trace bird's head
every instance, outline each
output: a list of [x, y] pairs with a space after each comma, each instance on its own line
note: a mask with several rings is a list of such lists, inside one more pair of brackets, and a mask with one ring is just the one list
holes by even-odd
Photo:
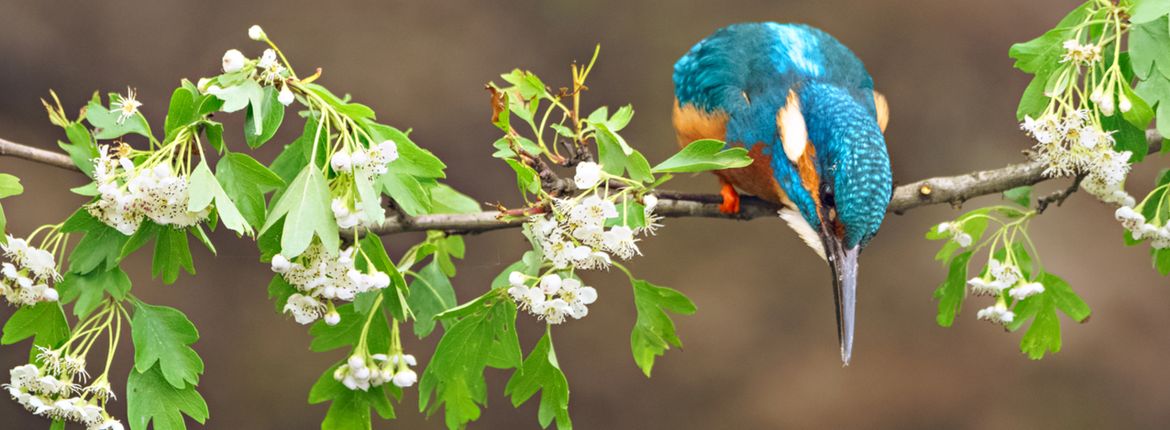
[[878, 231], [892, 195], [892, 175], [883, 133], [887, 117], [884, 98], [871, 90], [858, 90], [856, 86], [843, 86], [829, 82], [809, 81], [791, 89], [786, 102], [777, 115], [777, 124], [786, 159], [776, 161], [773, 165], [786, 165], [795, 172], [782, 186], [798, 210], [781, 214], [829, 264], [833, 273], [838, 326], [843, 361], [848, 364], [852, 346], [857, 284], [858, 255]]

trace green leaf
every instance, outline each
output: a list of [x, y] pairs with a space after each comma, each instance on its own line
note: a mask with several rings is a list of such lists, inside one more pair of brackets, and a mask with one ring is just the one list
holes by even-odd
[[1021, 186], [1003, 192], [1003, 198], [1025, 208], [1030, 206], [1033, 187], [1031, 186]]
[[273, 205], [272, 210], [261, 230], [261, 234], [273, 225], [276, 221], [283, 218], [284, 222], [281, 240], [281, 254], [290, 259], [299, 255], [309, 246], [315, 234], [328, 250], [336, 251], [339, 244], [338, 227], [330, 209], [331, 199], [329, 189], [322, 174], [315, 166], [307, 165]]
[[1142, 81], [1137, 85], [1136, 92], [1143, 100], [1152, 105], [1156, 105], [1156, 129], [1164, 136], [1170, 136], [1170, 79], [1160, 74], [1151, 74], [1150, 79]]
[[365, 121], [365, 128], [376, 142], [388, 140], [394, 141], [400, 157], [389, 165], [389, 170], [421, 178], [444, 178], [446, 165], [437, 157], [429, 151], [420, 147], [411, 140], [407, 134], [394, 127], [376, 123], [372, 121]]
[[541, 394], [538, 418], [540, 425], [546, 428], [555, 418], [558, 430], [570, 430], [572, 426], [568, 411], [569, 394], [568, 381], [559, 366], [552, 344], [550, 331], [546, 330], [544, 335], [537, 344], [519, 370], [517, 370], [509, 380], [505, 389], [505, 395], [511, 396], [511, 401], [514, 407], [518, 407], [529, 399], [539, 390]]
[[34, 336], [34, 345], [48, 346], [52, 347], [67, 339], [70, 334], [70, 328], [60, 304], [55, 302], [41, 302], [31, 306], [22, 306], [12, 313], [3, 327], [0, 344], [5, 345], [13, 344]]
[[541, 181], [537, 172], [533, 168], [514, 159], [505, 159], [504, 161], [513, 169], [516, 174], [517, 187], [523, 193], [536, 195], [541, 188]]
[[195, 274], [195, 270], [192, 256], [190, 252], [186, 230], [162, 226], [158, 230], [153, 256], [152, 271], [152, 278], [161, 278], [164, 284], [172, 284], [177, 280], [181, 269], [190, 274]]
[[943, 327], [950, 327], [953, 323], [961, 308], [965, 298], [968, 266], [967, 265], [972, 255], [972, 251], [966, 251], [956, 256], [951, 260], [947, 277], [934, 294], [934, 298], [939, 301], [936, 322]]
[[[435, 351], [422, 376], [419, 386], [420, 410], [432, 414], [441, 407], [445, 409], [445, 422], [450, 429], [461, 428], [481, 415], [480, 406], [486, 404], [486, 384], [483, 373], [494, 353], [504, 345], [519, 354], [519, 344], [513, 344], [516, 313], [515, 303], [501, 290], [492, 290], [479, 299], [474, 300], [458, 312], [462, 318], [449, 327], [436, 347]], [[509, 340], [505, 342], [498, 340], [502, 336]]]
[[131, 288], [131, 281], [126, 273], [120, 267], [105, 271], [96, 271], [86, 274], [66, 273], [63, 280], [56, 286], [60, 293], [60, 303], [67, 304], [75, 301], [73, 308], [73, 312], [79, 319], [83, 319], [100, 306], [102, 301], [107, 295], [121, 301]]
[[[137, 113], [120, 122], [120, 113], [116, 110], [102, 105], [99, 98], [96, 94], [86, 107], [86, 120], [96, 129], [95, 138], [100, 139], [114, 139], [127, 134], [137, 134], [149, 138], [153, 138], [149, 125], [142, 113]], [[114, 93], [109, 93], [110, 106], [123, 100], [121, 95]]]
[[676, 290], [655, 285], [643, 280], [632, 279], [635, 305], [637, 310], [637, 319], [631, 335], [631, 347], [635, 362], [649, 378], [656, 357], [664, 354], [671, 346], [682, 347], [681, 340], [677, 337], [674, 324], [666, 311], [687, 315], [693, 314], [697, 307], [685, 296]]
[[0, 173], [0, 199], [23, 194], [24, 189], [20, 182], [20, 179], [10, 174]]
[[380, 191], [381, 187], [375, 188], [375, 185], [369, 177], [363, 174], [353, 175], [354, 181], [354, 185], [358, 193], [360, 208], [364, 217], [364, 221], [374, 224], [379, 223], [385, 220], [385, 210], [382, 206], [382, 199]]
[[[0, 199], [17, 195], [23, 193], [23, 187], [20, 183], [19, 178], [9, 174], [0, 174]], [[5, 235], [6, 223], [6, 219], [2, 206], [0, 206], [0, 244], [6, 244], [7, 240]]]
[[147, 373], [158, 363], [157, 369], [168, 383], [176, 388], [197, 385], [200, 377], [204, 370], [204, 363], [196, 352], [189, 346], [200, 338], [196, 328], [180, 310], [163, 306], [155, 306], [139, 302], [135, 309], [131, 325], [135, 356], [134, 357], [135, 368], [138, 373]]
[[1045, 286], [1045, 291], [1017, 303], [1014, 309], [1016, 319], [1007, 327], [1012, 330], [1020, 328], [1027, 319], [1031, 318], [1031, 324], [1020, 342], [1021, 351], [1034, 360], [1042, 359], [1047, 352], [1058, 353], [1062, 347], [1060, 322], [1056, 310], [1060, 310], [1078, 322], [1086, 321], [1091, 312], [1088, 307], [1069, 287], [1067, 283], [1055, 275], [1043, 273], [1038, 280]]
[[[319, 320], [310, 327], [310, 333], [314, 338], [310, 345], [310, 349], [315, 352], [323, 352], [341, 348], [347, 348], [357, 345], [368, 315], [363, 315], [357, 312], [353, 304], [347, 304], [336, 308], [341, 318], [339, 324], [332, 326], [326, 324], [323, 320]], [[368, 317], [371, 321], [368, 337], [368, 346], [370, 351], [385, 351], [389, 349], [390, 330], [386, 319], [380, 308], [374, 310], [373, 314]]]
[[1149, 78], [1151, 73], [1159, 73], [1163, 76], [1170, 77], [1170, 24], [1165, 15], [1154, 20], [1132, 26], [1129, 35], [1129, 44], [1128, 51], [1132, 60], [1134, 71], [1138, 78], [1145, 80]]
[[1081, 23], [1088, 15], [1089, 10], [1093, 5], [1094, 1], [1088, 1], [1071, 11], [1056, 27], [1039, 37], [1027, 42], [1014, 44], [1010, 49], [1009, 56], [1016, 59], [1015, 67], [1023, 71], [1034, 74], [1046, 67], [1058, 63], [1064, 53], [1063, 42], [1071, 38], [1076, 30], [1076, 25]]
[[696, 172], [744, 167], [752, 163], [752, 158], [747, 154], [747, 150], [741, 147], [729, 148], [725, 149], [725, 145], [722, 141], [710, 139], [701, 139], [689, 144], [679, 152], [653, 168], [654, 173], [670, 173]]
[[1133, 24], [1141, 24], [1163, 17], [1170, 12], [1170, 0], [1135, 0], [1130, 21]]
[[216, 167], [216, 176], [226, 194], [234, 203], [245, 220], [252, 226], [262, 226], [266, 217], [265, 194], [285, 186], [285, 182], [281, 178], [251, 157], [243, 153], [233, 152], [221, 158]]
[[85, 208], [80, 208], [66, 222], [60, 229], [64, 232], [85, 232], [84, 236], [77, 244], [72, 251], [69, 258], [69, 271], [77, 273], [87, 273], [100, 268], [106, 270], [117, 266], [121, 256], [122, 248], [129, 238], [113, 228], [106, 225], [90, 215]]
[[464, 194], [445, 184], [440, 183], [430, 188], [430, 193], [433, 205], [432, 212], [437, 214], [452, 213], [475, 213], [481, 211], [479, 203], [474, 199]]
[[[249, 107], [263, 112], [263, 108], [265, 92], [263, 87], [255, 81], [250, 79], [245, 79], [236, 85], [216, 90], [210, 90], [209, 93], [224, 101], [221, 110], [226, 113], [231, 113]], [[258, 123], [262, 120], [262, 117], [250, 117], [255, 128], [262, 128], [262, 124]]]
[[[400, 321], [405, 321], [410, 313], [407, 296], [410, 292], [404, 278], [388, 255], [382, 242], [378, 235], [368, 234], [359, 241], [359, 246], [374, 268], [382, 272], [387, 273], [391, 280], [391, 287], [381, 292], [370, 292], [384, 295], [384, 303], [394, 318]], [[364, 269], [365, 259], [359, 259], [359, 269]], [[369, 311], [358, 309], [361, 314]]]
[[382, 386], [372, 387], [364, 391], [347, 389], [344, 385], [333, 378], [333, 373], [342, 363], [338, 363], [331, 367], [322, 374], [312, 388], [308, 400], [310, 404], [318, 404], [328, 401], [332, 402], [321, 426], [322, 430], [344, 430], [371, 429], [371, 418], [370, 407], [374, 408], [383, 419], [395, 419], [394, 410], [388, 395], [400, 396], [400, 390], [389, 384]]
[[437, 262], [433, 261], [426, 266], [414, 277], [410, 285], [407, 302], [416, 319], [414, 323], [414, 333], [421, 338], [428, 336], [435, 328], [435, 316], [453, 307], [457, 304], [455, 292], [446, 274], [442, 271]]
[[204, 160], [200, 162], [191, 173], [189, 189], [190, 195], [187, 210], [191, 212], [199, 212], [209, 207], [214, 200], [216, 211], [226, 227], [242, 235], [250, 236], [254, 233], [251, 226], [222, 187]]
[[431, 197], [418, 179], [413, 176], [398, 172], [393, 170], [381, 176], [380, 183], [385, 191], [403, 211], [412, 216], [429, 213], [432, 208]]
[[1049, 75], [1048, 73], [1038, 73], [1027, 87], [1022, 95], [1017, 110], [1017, 120], [1022, 121], [1026, 116], [1037, 117], [1041, 114], [1049, 103], [1050, 99], [1044, 92], [1045, 83]]
[[260, 147], [274, 136], [283, 121], [285, 106], [278, 101], [278, 92], [274, 86], [264, 87], [261, 103], [257, 104], [250, 104], [246, 116], [247, 120], [244, 125], [245, 139], [249, 147], [254, 149]]
[[183, 387], [177, 387], [169, 383], [158, 366], [153, 366], [145, 372], [131, 371], [127, 383], [127, 420], [132, 430], [147, 430], [152, 422], [154, 430], [177, 430], [186, 428], [183, 416], [184, 414], [202, 425], [209, 417], [208, 407], [201, 395], [196, 391], [194, 384]]

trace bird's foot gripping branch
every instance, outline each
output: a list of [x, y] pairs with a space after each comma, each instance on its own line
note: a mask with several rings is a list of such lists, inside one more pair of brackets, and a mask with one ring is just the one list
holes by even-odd
[[[158, 429], [184, 428], [185, 418], [204, 423], [210, 413], [197, 389], [204, 367], [192, 345], [201, 335], [179, 309], [145, 303], [134, 295], [122, 261], [152, 243], [152, 276], [167, 285], [196, 270], [189, 246], [195, 241], [216, 252], [208, 232], [222, 226], [242, 237], [252, 238], [275, 274], [268, 288], [277, 312], [309, 327], [313, 352], [339, 351], [337, 364], [324, 371], [308, 395], [309, 403], [329, 403], [322, 429], [369, 429], [373, 412], [386, 419], [394, 418], [393, 403], [418, 382], [421, 411], [443, 410], [448, 426], [458, 428], [477, 418], [486, 398], [485, 370], [489, 367], [514, 373], [504, 390], [517, 407], [541, 391], [539, 422], [569, 429], [568, 380], [556, 361], [552, 327], [583, 318], [598, 298], [619, 294], [613, 286], [586, 286], [585, 272], [617, 268], [628, 275], [638, 314], [630, 339], [635, 362], [649, 375], [655, 358], [680, 342], [668, 313], [689, 314], [696, 308], [682, 293], [638, 278], [622, 263], [640, 254], [638, 243], [660, 226], [655, 190], [674, 174], [744, 166], [751, 162], [742, 149], [725, 149], [720, 141], [698, 141], [654, 167], [618, 134], [634, 115], [631, 107], [580, 114], [581, 98], [591, 66], [573, 68], [571, 88], [551, 92], [534, 74], [518, 71], [503, 75], [508, 87], [491, 86], [494, 124], [504, 131], [495, 155], [515, 171], [524, 206], [487, 213], [473, 200], [443, 183], [445, 165], [401, 130], [378, 122], [371, 108], [336, 95], [318, 83], [321, 71], [302, 78], [259, 26], [248, 34], [267, 48], [254, 60], [233, 49], [223, 55], [223, 74], [181, 84], [172, 94], [161, 130], [153, 129], [134, 90], [102, 98], [95, 94], [76, 119], [70, 117], [55, 96], [45, 103], [51, 122], [64, 129], [70, 166], [92, 178], [92, 183], [72, 190], [89, 200], [63, 222], [39, 227], [26, 237], [0, 236], [4, 257], [0, 294], [15, 310], [4, 325], [0, 343], [13, 344], [32, 337], [30, 360], [12, 368], [3, 386], [12, 399], [58, 428], [75, 423], [94, 429]], [[456, 226], [433, 230], [401, 256], [391, 257], [376, 232], [419, 229], [461, 216], [484, 218], [490, 227], [520, 224], [533, 246], [490, 285], [463, 287], [461, 295], [479, 297], [459, 303], [452, 281], [465, 246]], [[283, 125], [303, 130], [269, 165], [255, 160], [246, 151], [264, 146]], [[525, 358], [515, 327], [521, 311], [549, 327]], [[403, 332], [426, 338], [442, 324], [442, 339], [428, 361], [404, 349]], [[243, 112], [242, 146], [211, 114]], [[23, 193], [15, 177], [0, 173], [0, 199]], [[132, 359], [134, 366], [125, 380], [110, 372], [114, 359]], [[116, 418], [106, 407], [125, 400], [128, 417]], [[556, 171], [574, 169], [572, 179], [561, 179]], [[121, 347], [123, 334], [132, 340], [132, 351]], [[0, 211], [0, 231], [7, 227]]]
[[[1146, 130], [1153, 123], [1163, 137], [1170, 133], [1170, 42], [1170, 4], [1163, 1], [1139, 0], [1090, 0], [1072, 11], [1050, 31], [1035, 39], [1012, 46], [1010, 53], [1019, 69], [1035, 76], [1022, 96], [1017, 113], [1023, 132], [1034, 139], [1035, 162], [1045, 177], [1074, 177], [1072, 187], [1033, 200], [1030, 185], [1003, 193], [1016, 206], [995, 206], [975, 210], [932, 228], [926, 238], [946, 241], [936, 258], [949, 267], [949, 275], [934, 294], [939, 301], [938, 323], [944, 327], [953, 324], [967, 294], [990, 296], [994, 301], [975, 315], [1014, 332], [1032, 321], [1020, 342], [1020, 350], [1035, 360], [1061, 349], [1061, 332], [1057, 310], [1079, 323], [1089, 318], [1090, 308], [1072, 291], [1067, 283], [1041, 266], [1037, 248], [1026, 231], [1034, 217], [1052, 203], [1059, 204], [1079, 187], [1103, 202], [1117, 206], [1116, 218], [1125, 228], [1124, 242], [1131, 246], [1149, 240], [1155, 268], [1162, 274], [1170, 273], [1170, 228], [1166, 227], [1170, 205], [1165, 197], [1170, 175], [1162, 173], [1155, 189], [1138, 203], [1124, 188], [1132, 164], [1142, 162], [1154, 148]], [[981, 271], [968, 272], [973, 259], [987, 262]]]

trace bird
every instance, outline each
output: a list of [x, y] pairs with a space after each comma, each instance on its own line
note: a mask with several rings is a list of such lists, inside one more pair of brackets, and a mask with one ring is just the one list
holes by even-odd
[[859, 253], [878, 232], [893, 192], [892, 171], [884, 134], [890, 116], [886, 97], [874, 90], [874, 83], [859, 57], [830, 34], [805, 24], [739, 23], [719, 29], [696, 44], [673, 65], [675, 97], [672, 122], [680, 148], [699, 139], [722, 139], [727, 147], [744, 147], [754, 161], [746, 167], [715, 171], [721, 185], [721, 213], [736, 214], [740, 209], [740, 191], [781, 206], [779, 215], [817, 255], [827, 262], [831, 272], [842, 365], [849, 366], [853, 346]]

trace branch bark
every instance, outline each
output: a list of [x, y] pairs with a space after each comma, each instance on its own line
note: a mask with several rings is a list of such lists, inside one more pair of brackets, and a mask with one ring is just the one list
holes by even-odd
[[[947, 203], [957, 207], [971, 198], [1003, 192], [1016, 187], [1035, 184], [1052, 179], [1043, 175], [1043, 164], [1031, 161], [994, 169], [973, 172], [960, 175], [929, 178], [896, 187], [887, 211], [897, 214], [922, 206]], [[455, 234], [472, 234], [500, 229], [520, 227], [524, 218], [505, 217], [498, 210], [469, 214], [444, 214], [413, 216], [395, 215], [370, 231], [381, 235], [387, 235], [405, 232], [440, 230]], [[741, 212], [730, 216], [719, 211], [721, 196], [711, 194], [692, 194], [660, 190], [656, 213], [669, 218], [698, 217], [743, 220], [776, 216], [779, 206], [754, 197], [744, 196], [741, 201]], [[0, 139], [0, 156], [10, 156], [69, 170], [78, 171], [68, 156]], [[1152, 129], [1147, 134], [1151, 153], [1160, 150], [1163, 137]]]
[[0, 158], [5, 156], [19, 158], [55, 167], [68, 170], [80, 172], [80, 169], [75, 166], [70, 157], [64, 154], [56, 152], [44, 150], [38, 148], [17, 143], [0, 138]]

